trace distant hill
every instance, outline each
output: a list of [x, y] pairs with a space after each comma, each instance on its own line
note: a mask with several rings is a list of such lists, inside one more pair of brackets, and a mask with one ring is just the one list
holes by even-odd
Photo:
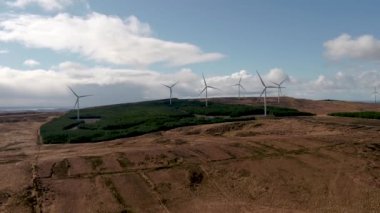
[[[296, 109], [300, 111], [310, 112], [319, 115], [327, 115], [331, 113], [338, 112], [343, 112], [366, 111], [376, 111], [380, 112], [380, 104], [368, 103], [356, 102], [333, 100], [317, 100], [299, 99], [288, 97], [281, 97], [279, 105], [277, 102], [277, 97], [272, 97], [268, 98], [268, 105], [283, 107], [292, 108]], [[243, 98], [240, 100], [236, 98], [216, 98], [211, 100], [215, 101], [213, 102], [224, 103], [245, 104], [255, 106], [263, 105], [261, 102], [257, 102], [258, 98]]]

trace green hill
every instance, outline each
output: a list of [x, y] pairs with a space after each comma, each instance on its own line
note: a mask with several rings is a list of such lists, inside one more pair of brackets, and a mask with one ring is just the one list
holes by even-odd
[[[76, 111], [73, 110], [60, 117], [55, 119], [43, 125], [40, 132], [42, 137], [43, 143], [70, 143], [95, 142], [140, 135], [151, 132], [170, 129], [183, 126], [224, 122], [254, 119], [253, 115], [259, 115], [263, 114], [263, 106], [257, 106], [238, 105], [214, 103], [209, 103], [209, 107], [204, 107], [204, 103], [196, 100], [182, 100], [174, 99], [172, 105], [169, 105], [167, 100], [163, 100], [142, 102], [81, 109], [81, 121], [76, 121]], [[313, 114], [298, 111], [294, 109], [274, 107], [268, 106], [268, 113], [277, 116], [305, 116]]]
[[331, 116], [346, 117], [362, 118], [371, 119], [380, 119], [380, 112], [364, 111], [362, 112], [340, 112], [332, 113], [328, 114]]

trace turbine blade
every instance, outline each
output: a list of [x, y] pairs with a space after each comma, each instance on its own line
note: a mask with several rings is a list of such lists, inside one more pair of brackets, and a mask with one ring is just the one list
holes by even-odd
[[279, 85], [280, 85], [286, 81], [288, 79], [286, 78], [280, 82]]
[[79, 96], [79, 98], [87, 97], [92, 96], [94, 95], [81, 95], [83, 96]]
[[281, 85], [272, 81], [269, 81], [272, 83], [278, 86], [279, 86]]
[[202, 75], [204, 82], [205, 86], [207, 86], [207, 85], [203, 72]]
[[247, 90], [244, 88], [245, 87], [240, 84], [239, 86], [245, 91]]
[[213, 89], [219, 90], [222, 91], [220, 89], [212, 86], [206, 86]]
[[266, 88], [264, 88], [260, 95], [260, 99], [266, 90]]
[[259, 73], [257, 72], [259, 71], [256, 71], [258, 75], [263, 86], [266, 87], [266, 86]]
[[205, 88], [200, 92], [200, 96], [207, 88], [208, 87], [203, 87]]
[[175, 83], [171, 85], [171, 88], [175, 86], [178, 82], [179, 81], [175, 82]]
[[78, 97], [78, 96], [71, 87], [68, 86], [68, 87], [75, 96]]
[[79, 98], [77, 98], [74, 106], [73, 109], [75, 109], [79, 101]]
[[266, 90], [266, 88], [264, 88], [260, 95], [260, 96], [257, 101], [257, 103], [260, 102], [260, 98], [261, 99], [263, 95]]
[[266, 86], [266, 88], [277, 88], [279, 87], [273, 86]]
[[170, 88], [170, 86], [163, 84], [162, 85], [168, 88]]

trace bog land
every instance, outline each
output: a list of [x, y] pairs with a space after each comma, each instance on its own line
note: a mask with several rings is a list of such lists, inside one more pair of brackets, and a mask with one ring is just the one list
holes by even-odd
[[[380, 145], [379, 141], [380, 127], [380, 120], [358, 118], [327, 116], [334, 112], [380, 111], [379, 105], [337, 101], [317, 101], [287, 98], [282, 98], [281, 103], [276, 105], [276, 98], [269, 98], [268, 102], [277, 107], [291, 108], [316, 114], [316, 116], [293, 116], [262, 118], [258, 116], [255, 120], [236, 121], [186, 126], [103, 142], [67, 144], [42, 144], [38, 142], [40, 127], [54, 118], [61, 118], [62, 113], [23, 113], [0, 115], [0, 198], [0, 212], [90, 212], [255, 212], [377, 212], [380, 208]], [[252, 107], [263, 107], [255, 98], [234, 99], [230, 98], [212, 99], [213, 103], [248, 105]], [[101, 122], [101, 118], [88, 123]], [[75, 116], [71, 111], [69, 118]]]

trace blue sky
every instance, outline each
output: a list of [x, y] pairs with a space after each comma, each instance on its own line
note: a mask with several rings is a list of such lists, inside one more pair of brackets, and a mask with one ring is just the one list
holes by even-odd
[[[101, 94], [105, 96], [86, 101], [85, 105], [97, 105], [160, 98], [166, 98], [165, 88], [159, 88], [159, 84], [183, 79], [176, 93], [177, 97], [197, 97], [200, 84], [200, 76], [203, 71], [211, 82], [223, 89], [223, 94], [214, 93], [215, 97], [234, 95], [235, 91], [227, 86], [242, 77], [250, 91], [260, 91], [260, 86], [254, 71], [259, 70], [267, 81], [279, 81], [284, 78], [289, 78], [287, 95], [291, 96], [316, 99], [324, 98], [369, 101], [374, 86], [380, 87], [379, 61], [380, 57], [380, 30], [377, 26], [380, 15], [378, 11], [380, 3], [376, 1], [324, 1], [255, 1], [251, 0], [229, 1], [225, 0], [211, 1], [197, 0], [187, 1], [165, 0], [159, 1], [75, 0], [2, 0], [0, 10], [0, 75], [6, 79], [0, 82], [0, 88], [4, 89], [1, 105], [70, 105], [71, 99], [65, 85], [71, 85], [80, 92]], [[150, 77], [140, 79], [135, 76], [136, 71]], [[130, 90], [139, 92], [127, 92], [119, 94], [116, 90]], [[33, 78], [38, 78], [39, 86], [33, 85]], [[47, 27], [34, 27], [39, 24]]]

